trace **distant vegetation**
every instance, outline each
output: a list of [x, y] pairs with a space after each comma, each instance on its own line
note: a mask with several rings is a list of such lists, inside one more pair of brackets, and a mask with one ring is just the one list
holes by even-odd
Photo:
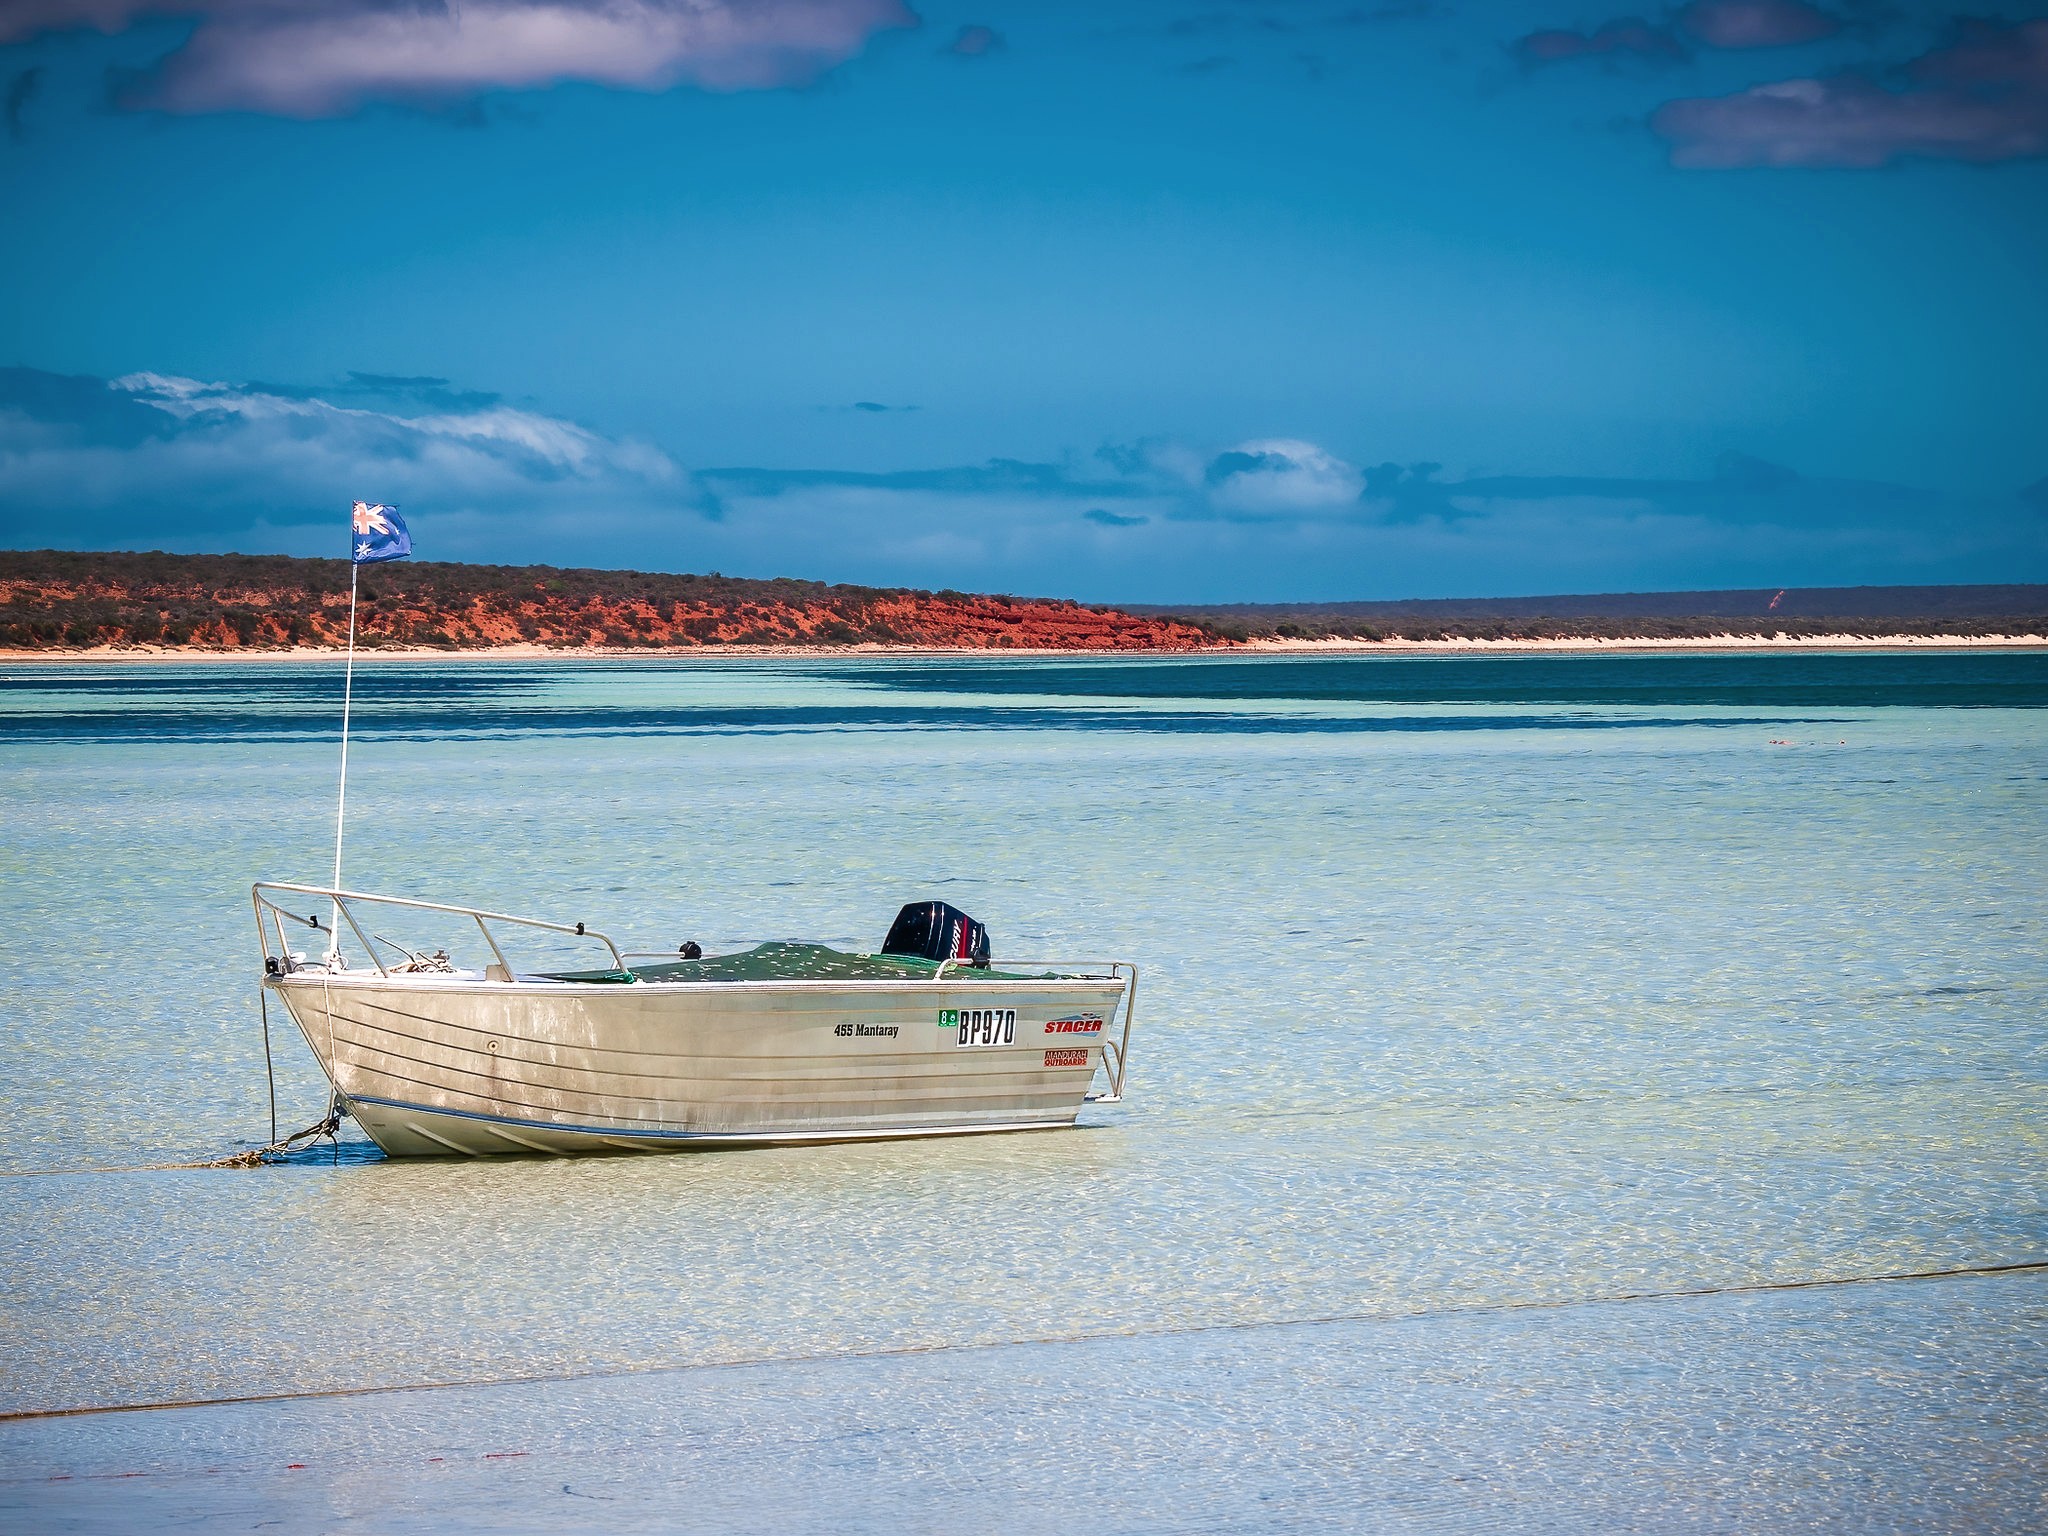
[[1131, 605], [1132, 612], [1207, 624], [1231, 638], [1402, 640], [1619, 639], [1804, 636], [1938, 636], [2048, 635], [2048, 584], [1737, 590], [1302, 604]]
[[[473, 649], [524, 643], [559, 649], [719, 646], [843, 646], [867, 643], [1006, 649], [1188, 649], [1229, 644], [1211, 626], [1062, 601], [729, 577], [405, 561], [362, 569], [357, 644], [366, 648]], [[228, 651], [343, 645], [347, 634], [350, 567], [346, 561], [264, 556], [0, 551], [0, 649], [55, 651], [137, 646]]]
[[[1870, 587], [1311, 604], [1091, 607], [1069, 601], [700, 575], [406, 561], [363, 568], [357, 642], [364, 648], [480, 649], [521, 643], [562, 650], [737, 646], [833, 647], [866, 644], [994, 649], [1179, 650], [1225, 647], [1256, 639], [1465, 640], [1815, 636], [2048, 635], [2048, 586]], [[54, 651], [141, 647], [225, 651], [341, 646], [346, 637], [350, 569], [346, 561], [267, 556], [0, 551], [0, 649]]]

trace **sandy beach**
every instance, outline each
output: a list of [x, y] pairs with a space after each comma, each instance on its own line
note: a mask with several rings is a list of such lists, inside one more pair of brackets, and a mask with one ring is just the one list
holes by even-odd
[[[526, 644], [458, 649], [424, 648], [358, 649], [357, 661], [584, 660], [713, 657], [947, 656], [1104, 658], [1177, 656], [1581, 653], [1602, 654], [1769, 651], [2010, 651], [2048, 648], [2048, 635], [1946, 636], [1865, 636], [1845, 635], [1598, 638], [1447, 639], [1443, 640], [1257, 639], [1196, 651], [1180, 650], [954, 647], [866, 644], [831, 646], [554, 647]], [[299, 647], [233, 650], [128, 646], [57, 650], [0, 649], [0, 663], [161, 662], [282, 662], [339, 659], [346, 653], [338, 647]]]

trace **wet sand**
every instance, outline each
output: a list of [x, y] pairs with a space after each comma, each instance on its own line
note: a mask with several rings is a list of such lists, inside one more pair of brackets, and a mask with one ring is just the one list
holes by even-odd
[[[280, 1531], [935, 1532], [1508, 1530], [2031, 1530], [2041, 1514], [2039, 1469], [2048, 1459], [2048, 1335], [2028, 1322], [2048, 1300], [2048, 1278], [2036, 1271], [1939, 1279], [1185, 1332], [683, 1369], [577, 1380], [440, 1387], [0, 1422], [0, 1526], [43, 1533], [122, 1533], [175, 1526]], [[1116, 1327], [1115, 1297], [1090, 1297], [1092, 1326]]]

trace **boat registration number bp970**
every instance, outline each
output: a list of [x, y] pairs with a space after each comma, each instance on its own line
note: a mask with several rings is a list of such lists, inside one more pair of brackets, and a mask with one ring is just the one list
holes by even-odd
[[950, 1009], [939, 1011], [939, 1023], [942, 1028], [950, 1028], [956, 1031], [956, 1047], [1012, 1045], [1015, 1041], [1016, 1013], [1015, 1009]]

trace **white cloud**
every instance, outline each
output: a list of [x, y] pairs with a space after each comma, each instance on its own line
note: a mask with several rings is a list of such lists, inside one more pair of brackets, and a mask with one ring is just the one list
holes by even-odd
[[1314, 443], [1295, 439], [1260, 439], [1244, 442], [1214, 459], [1208, 469], [1209, 500], [1215, 509], [1226, 514], [1272, 517], [1295, 517], [1328, 513], [1356, 506], [1364, 487], [1363, 472]]
[[[252, 527], [317, 523], [357, 497], [502, 518], [594, 510], [670, 514], [693, 512], [701, 502], [691, 478], [661, 451], [643, 442], [607, 437], [566, 420], [493, 402], [470, 409], [417, 410], [342, 404], [302, 392], [141, 373], [108, 382], [69, 380], [68, 410], [49, 409], [50, 376], [15, 370], [12, 390], [0, 390], [0, 502], [42, 526], [41, 542], [137, 541], [160, 546], [211, 547]], [[25, 530], [8, 527], [10, 542], [23, 542]]]
[[248, 110], [301, 118], [344, 116], [372, 99], [445, 103], [490, 90], [538, 88], [570, 80], [655, 92], [684, 82], [720, 92], [802, 85], [858, 53], [875, 32], [918, 24], [900, 0], [445, 0], [29, 0], [0, 1], [0, 44], [47, 30], [90, 28], [113, 33], [153, 17], [195, 19], [191, 35], [123, 98], [128, 105], [179, 113]]

